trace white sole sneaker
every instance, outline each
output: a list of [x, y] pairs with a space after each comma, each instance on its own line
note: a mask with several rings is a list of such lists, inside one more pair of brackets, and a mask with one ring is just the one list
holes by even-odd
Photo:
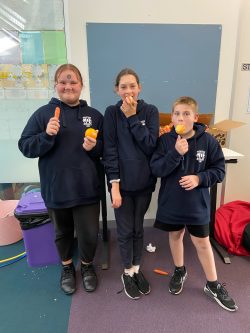
[[169, 287], [169, 292], [173, 295], [178, 295], [182, 292], [184, 283], [187, 278], [187, 271], [184, 276], [182, 278], [182, 282], [181, 289], [177, 292], [172, 292], [170, 289]]
[[127, 292], [124, 280], [123, 275], [122, 273], [121, 278], [123, 284], [123, 288], [126, 295], [131, 299], [136, 300], [140, 298], [140, 294], [138, 289], [138, 292], [139, 293], [138, 296], [134, 296], [130, 295], [128, 291]]
[[231, 312], [235, 312], [238, 308], [238, 307], [236, 304], [234, 308], [229, 308], [227, 307], [218, 299], [217, 294], [212, 292], [211, 289], [207, 288], [207, 286], [205, 286], [204, 289], [205, 294], [209, 297], [217, 302], [220, 306], [226, 310]]

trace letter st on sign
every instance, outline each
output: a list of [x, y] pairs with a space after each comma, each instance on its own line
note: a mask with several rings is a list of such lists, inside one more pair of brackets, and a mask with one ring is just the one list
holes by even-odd
[[243, 63], [241, 67], [241, 70], [244, 71], [250, 71], [250, 64], [244, 63]]

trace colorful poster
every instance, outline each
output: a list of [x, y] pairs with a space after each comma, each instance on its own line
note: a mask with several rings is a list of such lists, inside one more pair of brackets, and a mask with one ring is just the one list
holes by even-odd
[[20, 65], [4, 64], [0, 64], [0, 98], [11, 99], [15, 100], [18, 99], [43, 99], [47, 100], [54, 95], [54, 75], [58, 65], [51, 65], [43, 64], [39, 65], [29, 64]]
[[22, 63], [25, 64], [42, 64], [46, 63], [44, 60], [43, 44], [41, 32], [37, 31], [38, 32], [29, 32], [25, 31], [27, 32], [22, 32], [19, 34], [20, 42], [22, 57]]
[[0, 64], [0, 74], [1, 86], [4, 88], [21, 88], [23, 87], [22, 78], [22, 69], [21, 65], [7, 64]]
[[44, 52], [44, 63], [49, 64], [60, 64], [67, 63], [66, 50], [65, 34], [64, 31], [43, 31], [45, 32], [41, 32], [42, 36]]
[[44, 88], [48, 89], [49, 86], [48, 81], [48, 65], [44, 64], [40, 65], [27, 64], [21, 65], [4, 64], [0, 64], [0, 85], [4, 88]]

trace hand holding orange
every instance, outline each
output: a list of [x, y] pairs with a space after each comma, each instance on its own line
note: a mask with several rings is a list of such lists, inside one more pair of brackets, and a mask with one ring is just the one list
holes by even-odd
[[89, 136], [90, 137], [94, 139], [96, 139], [98, 134], [98, 130], [96, 130], [93, 128], [87, 128], [87, 130], [85, 132], [85, 137]]

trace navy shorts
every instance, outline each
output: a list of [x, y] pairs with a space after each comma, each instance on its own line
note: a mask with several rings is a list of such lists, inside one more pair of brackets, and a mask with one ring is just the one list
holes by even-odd
[[203, 238], [209, 236], [210, 232], [209, 224], [199, 225], [195, 225], [173, 224], [169, 224], [161, 222], [157, 220], [156, 220], [154, 224], [154, 227], [164, 231], [170, 232], [173, 231], [179, 231], [185, 228], [186, 226], [186, 228], [190, 234], [196, 237]]

